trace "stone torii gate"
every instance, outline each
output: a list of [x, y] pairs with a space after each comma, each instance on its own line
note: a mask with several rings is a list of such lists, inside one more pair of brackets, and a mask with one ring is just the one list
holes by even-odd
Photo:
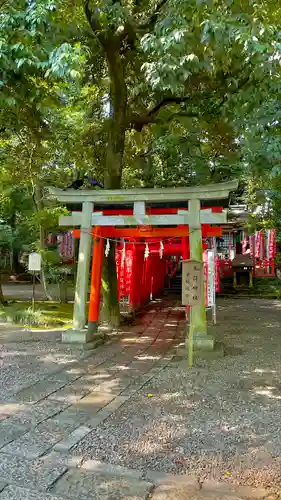
[[[80, 235], [79, 254], [75, 294], [73, 321], [73, 330], [63, 332], [62, 342], [86, 343], [95, 341], [97, 337], [97, 321], [90, 322], [86, 329], [86, 307], [88, 294], [89, 272], [92, 244], [92, 234], [93, 226], [102, 228], [112, 226], [119, 227], [158, 226], [165, 226], [168, 231], [168, 226], [186, 226], [186, 236], [189, 235], [190, 251], [190, 258], [202, 262], [202, 224], [226, 224], [228, 211], [224, 210], [220, 213], [215, 213], [210, 209], [201, 209], [201, 201], [212, 200], [227, 200], [230, 192], [237, 189], [238, 181], [231, 182], [191, 187], [151, 189], [146, 188], [123, 190], [70, 190], [66, 191], [50, 187], [49, 191], [52, 196], [64, 204], [82, 204], [82, 212], [72, 212], [71, 216], [60, 216], [60, 226], [80, 228]], [[194, 348], [212, 350], [214, 346], [214, 339], [207, 332], [207, 326], [204, 296], [204, 286], [202, 286], [201, 304], [192, 307], [190, 321], [192, 326]], [[175, 202], [179, 204], [188, 201], [188, 210], [178, 210], [176, 214], [156, 215], [147, 215], [146, 210], [146, 204], [151, 204]], [[94, 212], [94, 206], [107, 206], [113, 205], [133, 205], [133, 215], [105, 215], [101, 212]], [[100, 281], [100, 272], [98, 272]]]

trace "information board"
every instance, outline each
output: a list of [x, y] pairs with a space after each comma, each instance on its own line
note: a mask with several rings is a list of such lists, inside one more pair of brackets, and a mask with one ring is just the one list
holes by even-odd
[[29, 253], [28, 266], [28, 270], [31, 271], [35, 272], [35, 271], [39, 272], [41, 269], [41, 254], [34, 252], [30, 254]]
[[203, 262], [192, 260], [187, 260], [182, 262], [182, 304], [191, 306], [200, 305], [202, 300], [203, 269]]

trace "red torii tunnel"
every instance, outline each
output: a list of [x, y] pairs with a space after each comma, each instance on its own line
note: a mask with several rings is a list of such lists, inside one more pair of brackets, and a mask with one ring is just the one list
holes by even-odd
[[[189, 226], [179, 225], [175, 227], [153, 227], [148, 226], [133, 228], [118, 228], [111, 226], [93, 227], [92, 234], [94, 242], [91, 275], [90, 302], [89, 306], [88, 319], [89, 324], [97, 323], [99, 319], [100, 309], [102, 267], [106, 240], [126, 240], [126, 243], [121, 242], [116, 245], [116, 263], [117, 267], [119, 300], [127, 296], [130, 310], [136, 310], [143, 306], [153, 298], [161, 296], [164, 290], [165, 278], [171, 271], [168, 260], [169, 256], [177, 256], [187, 260], [190, 256], [189, 249]], [[217, 237], [223, 235], [220, 227], [202, 223], [202, 235], [204, 239], [211, 237]], [[131, 215], [133, 210], [127, 209], [119, 210], [103, 210], [104, 215]], [[157, 209], [150, 208], [148, 214], [168, 214], [177, 213], [178, 209]], [[75, 238], [80, 238], [80, 229], [72, 229]], [[212, 211], [218, 213], [223, 211], [223, 207], [211, 207]], [[146, 243], [149, 248], [149, 255], [145, 257]], [[207, 248], [207, 244], [203, 242], [203, 249]], [[160, 248], [161, 242], [163, 242], [162, 253]]]

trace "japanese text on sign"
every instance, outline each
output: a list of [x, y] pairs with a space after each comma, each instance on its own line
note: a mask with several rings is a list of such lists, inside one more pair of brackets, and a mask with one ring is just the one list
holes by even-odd
[[198, 261], [191, 260], [187, 260], [182, 262], [182, 304], [192, 306], [196, 305], [200, 305], [202, 298], [203, 267], [203, 263]]

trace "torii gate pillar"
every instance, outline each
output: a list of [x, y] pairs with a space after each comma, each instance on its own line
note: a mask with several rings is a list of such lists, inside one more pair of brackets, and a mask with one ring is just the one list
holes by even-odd
[[62, 342], [71, 343], [80, 343], [84, 344], [92, 341], [89, 330], [85, 328], [86, 324], [86, 307], [88, 295], [89, 283], [89, 269], [92, 246], [92, 217], [94, 205], [93, 202], [87, 201], [82, 203], [82, 211], [81, 230], [79, 246], [79, 252], [75, 291], [73, 319], [73, 329], [62, 333]]
[[[203, 282], [201, 287], [202, 295], [200, 305], [190, 307], [190, 334], [192, 334], [193, 340], [193, 346], [194, 350], [213, 350], [215, 342], [215, 340], [211, 335], [207, 335], [207, 320], [205, 302], [204, 284]], [[202, 262], [203, 258], [202, 253], [202, 230], [200, 220], [200, 200], [196, 199], [189, 200], [189, 212], [191, 221], [189, 227], [190, 255], [191, 259]]]

